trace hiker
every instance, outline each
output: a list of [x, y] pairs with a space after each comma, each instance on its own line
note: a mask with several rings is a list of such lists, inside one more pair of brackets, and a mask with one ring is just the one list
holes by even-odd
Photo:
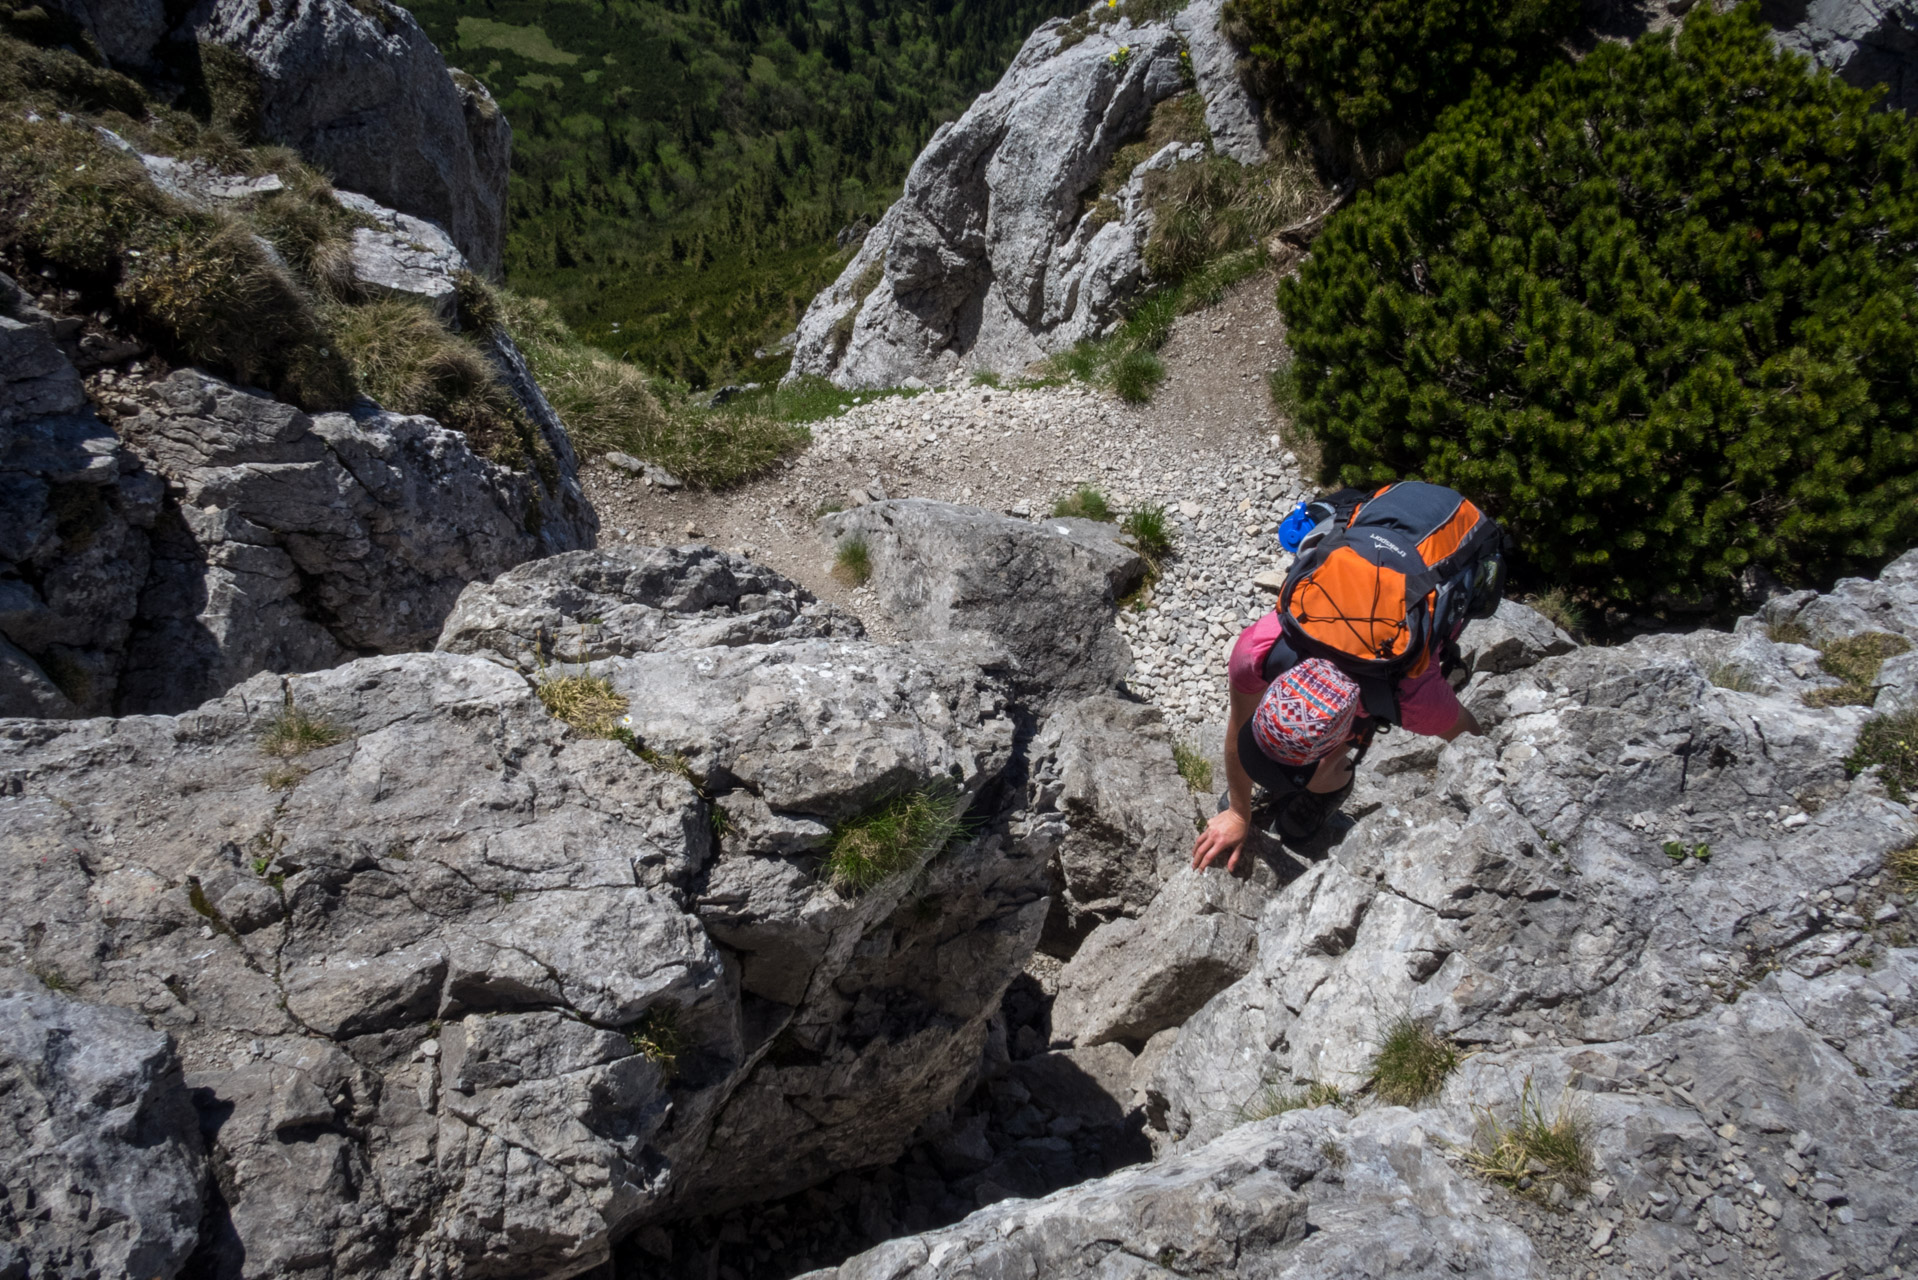
[[1370, 494], [1348, 489], [1309, 505], [1310, 524], [1296, 511], [1280, 529], [1298, 553], [1272, 612], [1241, 632], [1229, 659], [1230, 709], [1224, 747], [1227, 787], [1218, 812], [1194, 843], [1193, 867], [1202, 870], [1225, 858], [1228, 871], [1236, 872], [1251, 825], [1253, 784], [1267, 792], [1280, 839], [1296, 844], [1310, 839], [1350, 793], [1356, 768], [1376, 733], [1391, 725], [1446, 741], [1483, 731], [1445, 676], [1458, 663], [1457, 638], [1467, 621], [1495, 611], [1504, 577], [1503, 538], [1498, 525], [1453, 489], [1405, 481]]

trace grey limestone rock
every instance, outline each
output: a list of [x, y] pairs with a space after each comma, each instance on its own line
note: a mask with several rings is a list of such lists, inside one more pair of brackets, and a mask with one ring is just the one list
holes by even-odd
[[[0, 1267], [12, 1252], [13, 1275], [43, 1277], [175, 1277], [197, 1245], [208, 1178], [198, 1116], [187, 1093], [173, 1039], [130, 1010], [76, 1000], [51, 990], [39, 978], [14, 968], [0, 968], [0, 1128], [6, 1152], [0, 1170]], [[52, 969], [41, 972], [58, 985], [64, 985]]]
[[430, 647], [464, 586], [533, 557], [591, 540], [594, 521], [565, 469], [554, 492], [536, 474], [510, 471], [473, 454], [462, 436], [428, 419], [380, 413], [308, 415], [192, 370], [157, 384], [119, 428], [131, 450], [168, 483], [171, 500], [154, 533], [155, 562], [137, 623], [119, 705], [130, 711], [173, 711], [216, 695], [255, 672], [311, 670], [363, 653]]
[[1131, 669], [1130, 649], [1110, 624], [1115, 602], [1140, 581], [1145, 567], [1136, 552], [1119, 541], [1114, 527], [1081, 520], [1022, 521], [974, 508], [916, 499], [879, 501], [825, 518], [821, 529], [834, 540], [864, 539], [872, 561], [872, 584], [886, 610], [910, 636], [937, 640], [969, 633], [1000, 644], [1015, 665], [1015, 686], [1037, 706], [1112, 689]]
[[341, 205], [376, 222], [378, 226], [354, 228], [350, 266], [355, 282], [368, 293], [418, 300], [443, 320], [452, 320], [458, 308], [457, 273], [467, 268], [465, 259], [448, 235], [435, 223], [390, 209], [358, 193], [342, 191], [336, 196]]
[[38, 417], [74, 414], [84, 410], [87, 404], [79, 375], [43, 329], [0, 316], [0, 428]]
[[1060, 20], [1049, 21], [1030, 36], [997, 86], [976, 100], [959, 121], [939, 128], [908, 174], [902, 196], [871, 230], [837, 282], [816, 297], [799, 325], [791, 376], [823, 375], [846, 387], [938, 383], [964, 372], [987, 370], [1014, 375], [1047, 354], [1108, 332], [1143, 279], [1142, 249], [1150, 218], [1134, 183], [1114, 217], [1082, 199], [1119, 147], [1144, 126], [1153, 105], [1183, 88], [1182, 39], [1171, 27], [1155, 22], [1136, 27], [1123, 18], [1078, 37]]
[[1008, 1201], [975, 1214], [957, 1226], [884, 1244], [829, 1271], [809, 1273], [810, 1280], [916, 1280], [977, 1275], [1156, 1278], [1192, 1274], [1261, 1277], [1438, 1277], [1465, 1274], [1496, 1280], [1517, 1280], [1539, 1274], [1537, 1257], [1522, 1233], [1481, 1206], [1478, 1193], [1411, 1113], [1396, 1108], [1352, 1118], [1329, 1108], [1245, 1126], [1201, 1148], [1031, 1201]]
[[1493, 617], [1468, 622], [1459, 642], [1467, 671], [1475, 673], [1501, 674], [1533, 665], [1545, 658], [1568, 652], [1576, 647], [1576, 642], [1569, 634], [1529, 607], [1512, 600], [1501, 600]]
[[1045, 719], [1031, 745], [1023, 836], [1029, 845], [1045, 852], [1052, 868], [1053, 896], [1043, 949], [1068, 958], [1091, 931], [1107, 921], [1140, 915], [1159, 893], [1162, 884], [1186, 863], [1196, 831], [1197, 804], [1176, 766], [1170, 734], [1158, 709], [1105, 693], [1068, 703]]
[[245, 57], [257, 70], [262, 131], [332, 174], [339, 185], [441, 227], [480, 272], [497, 276], [503, 244], [509, 137], [503, 117], [471, 76], [456, 83], [440, 54], [406, 9], [380, 0], [312, 0], [263, 6], [252, 0], [215, 0], [196, 9], [184, 29], [194, 38], [225, 46]]
[[1860, 88], [1880, 83], [1887, 87], [1886, 106], [1909, 112], [1918, 102], [1918, 9], [1904, 0], [1799, 0], [1798, 4], [1775, 1], [1765, 6], [1765, 15], [1778, 28], [1776, 38], [1780, 46], [1805, 55]]
[[1198, 873], [1187, 868], [1173, 874], [1137, 919], [1121, 918], [1099, 927], [1086, 940], [1059, 975], [1059, 993], [1051, 1014], [1054, 1041], [1085, 1046], [1117, 1042], [1140, 1045], [1161, 1031], [1181, 1025], [1215, 995], [1249, 972], [1258, 956], [1258, 921], [1269, 895], [1269, 886], [1252, 879]]
[[106, 58], [118, 66], [137, 69], [149, 63], [168, 27], [166, 0], [55, 0], [50, 7], [76, 21], [92, 38]]
[[[258, 676], [192, 713], [70, 723], [13, 719], [0, 728], [0, 856], [19, 871], [0, 888], [0, 955], [61, 978], [87, 1000], [138, 1011], [173, 1033], [220, 1169], [222, 1197], [203, 1243], [209, 1269], [234, 1276], [571, 1275], [603, 1263], [615, 1236], [646, 1220], [794, 1189], [903, 1149], [923, 1117], [948, 1104], [978, 1062], [999, 997], [1031, 951], [1045, 911], [1045, 866], [1005, 837], [996, 784], [1014, 745], [1003, 689], [955, 648], [817, 639], [604, 658], [590, 667], [631, 698], [634, 745], [582, 737], [546, 713], [528, 676], [479, 654], [421, 653], [363, 659], [308, 676]], [[805, 851], [713, 830], [713, 802], [826, 827], [901, 789], [930, 789], [977, 811], [973, 830], [867, 894], [840, 894]], [[267, 754], [267, 731], [288, 708], [328, 728], [303, 755]], [[686, 604], [719, 585], [726, 566], [685, 555], [682, 589], [654, 595]]]
[[546, 663], [578, 663], [661, 650], [771, 643], [785, 639], [860, 638], [864, 632], [856, 618], [833, 606], [821, 604], [790, 580], [746, 559], [702, 545], [569, 552], [529, 562], [465, 588], [446, 620], [436, 647], [444, 651], [498, 656], [530, 674]]
[[1198, 90], [1205, 101], [1205, 119], [1215, 150], [1243, 164], [1257, 164], [1265, 159], [1265, 144], [1261, 105], [1248, 89], [1239, 67], [1246, 54], [1229, 39], [1222, 27], [1224, 0], [1192, 0], [1172, 18], [1173, 27], [1185, 38]]

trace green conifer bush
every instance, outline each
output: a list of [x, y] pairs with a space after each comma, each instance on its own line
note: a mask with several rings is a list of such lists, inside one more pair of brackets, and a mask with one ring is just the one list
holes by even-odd
[[1295, 119], [1373, 154], [1418, 139], [1442, 109], [1465, 98], [1482, 77], [1501, 82], [1563, 56], [1557, 45], [1580, 19], [1579, 0], [1232, 0], [1226, 15], [1248, 37], [1255, 64], [1264, 72], [1266, 96]]
[[1866, 566], [1918, 540], [1918, 434], [1912, 425], [1918, 361], [1913, 289], [1918, 283], [1918, 132], [1902, 114], [1872, 111], [1873, 97], [1772, 48], [1754, 5], [1719, 16], [1702, 6], [1673, 39], [1651, 36], [1547, 71], [1531, 89], [1482, 93], [1447, 114], [1406, 165], [1331, 221], [1301, 273], [1278, 292], [1294, 346], [1300, 424], [1322, 443], [1327, 471], [1356, 484], [1412, 475], [1453, 486], [1481, 501], [1518, 536], [1536, 577], [1622, 599], [1702, 595], [1756, 562], [1799, 580]]

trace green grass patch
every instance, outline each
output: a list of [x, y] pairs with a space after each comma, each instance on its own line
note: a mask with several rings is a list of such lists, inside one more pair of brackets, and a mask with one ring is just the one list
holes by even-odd
[[1149, 561], [1156, 562], [1164, 559], [1172, 550], [1170, 527], [1165, 508], [1157, 504], [1148, 504], [1128, 512], [1121, 523], [1121, 531], [1132, 539], [1134, 547]]
[[1583, 633], [1586, 622], [1586, 616], [1582, 605], [1572, 593], [1563, 587], [1554, 587], [1526, 598], [1525, 603], [1549, 622], [1575, 637]]
[[1267, 1119], [1293, 1111], [1327, 1106], [1344, 1107], [1347, 1100], [1342, 1091], [1335, 1086], [1316, 1082], [1307, 1083], [1288, 1089], [1275, 1084], [1266, 1086], [1259, 1095], [1240, 1109], [1240, 1115], [1247, 1123]]
[[583, 454], [618, 450], [655, 463], [693, 485], [716, 489], [742, 482], [804, 446], [811, 437], [804, 427], [731, 405], [713, 411], [680, 399], [669, 408], [646, 373], [578, 339], [548, 303], [510, 295], [500, 295], [501, 313], [522, 349], [531, 368]]
[[294, 707], [290, 701], [271, 724], [262, 740], [261, 749], [268, 756], [285, 759], [297, 757], [339, 743], [347, 737], [346, 732], [323, 718], [310, 715]]
[[1209, 758], [1195, 747], [1181, 739], [1173, 743], [1173, 754], [1177, 771], [1194, 793], [1210, 794], [1214, 784], [1214, 770]]
[[1112, 514], [1108, 501], [1097, 489], [1087, 485], [1081, 485], [1071, 495], [1056, 502], [1052, 512], [1053, 517], [1086, 519], [1104, 523], [1110, 521]]
[[580, 55], [567, 52], [557, 47], [543, 28], [537, 25], [520, 26], [470, 15], [462, 15], [457, 22], [459, 44], [463, 47], [494, 49], [514, 53], [529, 61], [556, 66], [572, 66], [580, 60]]
[[553, 716], [588, 737], [620, 739], [623, 731], [630, 737], [623, 720], [629, 706], [628, 700], [616, 691], [608, 680], [583, 674], [542, 677], [537, 683], [536, 692], [541, 702]]
[[1902, 636], [1887, 633], [1865, 632], [1856, 635], [1829, 640], [1820, 645], [1819, 668], [1841, 680], [1840, 686], [1815, 689], [1803, 694], [1805, 704], [1816, 707], [1848, 705], [1870, 706], [1875, 696], [1874, 684], [1884, 659], [1910, 651], [1910, 643]]
[[860, 895], [897, 875], [915, 869], [963, 830], [958, 798], [933, 788], [906, 793], [836, 827], [824, 858], [821, 875], [843, 894]]
[[1568, 1098], [1549, 1116], [1535, 1096], [1528, 1077], [1514, 1118], [1504, 1121], [1491, 1108], [1479, 1108], [1475, 1144], [1461, 1153], [1467, 1165], [1476, 1173], [1518, 1192], [1545, 1198], [1554, 1183], [1563, 1185], [1569, 1194], [1578, 1195], [1588, 1189], [1595, 1166], [1590, 1122]]
[[810, 375], [789, 382], [772, 382], [738, 393], [715, 411], [720, 414], [758, 416], [781, 422], [801, 424], [833, 417], [859, 403], [869, 403], [882, 398], [912, 398], [922, 393], [918, 389], [892, 388], [854, 392], [838, 387], [826, 379]]
[[1903, 803], [1911, 790], [1918, 789], [1918, 709], [1870, 717], [1862, 727], [1853, 749], [1844, 762], [1847, 772], [1853, 776], [1870, 767], [1879, 766], [1886, 791], [1894, 800]]
[[855, 587], [864, 585], [871, 578], [872, 568], [869, 543], [862, 537], [854, 536], [840, 543], [836, 549], [832, 575], [843, 583]]
[[1456, 1046], [1436, 1034], [1426, 1025], [1408, 1016], [1402, 1016], [1389, 1025], [1369, 1064], [1368, 1076], [1374, 1096], [1389, 1105], [1416, 1106], [1436, 1096], [1446, 1079], [1462, 1060], [1462, 1054]]
[[664, 1080], [670, 1081], [678, 1075], [679, 1059], [688, 1046], [678, 1024], [678, 1009], [670, 1005], [660, 1005], [646, 1011], [625, 1033], [634, 1053], [647, 1057], [657, 1065]]
[[1910, 893], [1918, 890], [1918, 844], [1913, 844], [1889, 854], [1886, 859], [1885, 867], [1894, 882], [1902, 892]]

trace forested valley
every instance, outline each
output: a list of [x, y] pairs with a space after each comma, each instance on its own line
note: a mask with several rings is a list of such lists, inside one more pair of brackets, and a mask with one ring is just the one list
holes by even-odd
[[1026, 36], [1044, 19], [1075, 7], [1069, 0], [417, 0], [409, 7], [454, 65], [481, 79], [498, 99], [515, 129], [506, 281], [514, 290], [551, 299], [580, 334], [610, 352], [692, 387], [779, 374], [785, 359], [772, 348], [844, 260], [837, 233], [881, 214], [932, 131], [997, 79]]

